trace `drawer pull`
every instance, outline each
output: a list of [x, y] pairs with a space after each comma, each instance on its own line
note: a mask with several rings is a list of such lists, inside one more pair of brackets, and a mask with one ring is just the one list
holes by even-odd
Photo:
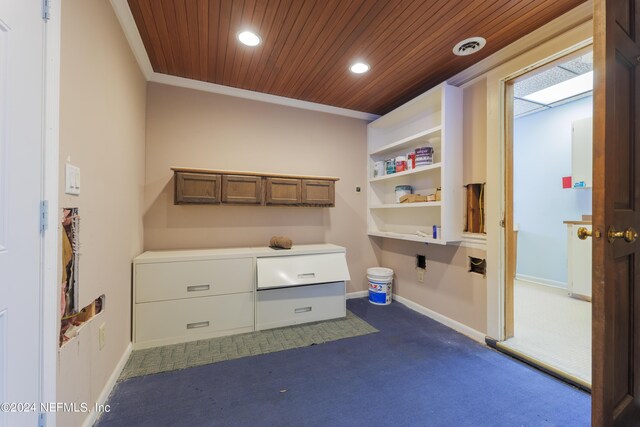
[[204, 321], [202, 322], [188, 323], [186, 326], [187, 329], [193, 329], [207, 327], [211, 324], [210, 323], [209, 321]]
[[210, 285], [208, 284], [204, 284], [206, 285], [195, 285], [187, 286], [187, 290], [188, 292], [205, 291], [210, 289]]
[[308, 307], [303, 307], [294, 309], [294, 313], [296, 314], [308, 312], [312, 311], [312, 307], [310, 306]]
[[303, 273], [296, 276], [299, 278], [315, 278], [315, 273]]

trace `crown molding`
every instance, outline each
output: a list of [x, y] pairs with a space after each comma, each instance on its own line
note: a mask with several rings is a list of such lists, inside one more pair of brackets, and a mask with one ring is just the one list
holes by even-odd
[[137, 29], [134, 18], [128, 5], [127, 0], [110, 0], [111, 5], [122, 28], [125, 36], [128, 42], [142, 73], [148, 82], [154, 72], [140, 35]]
[[378, 115], [322, 104], [237, 88], [191, 79], [154, 72], [131, 11], [126, 0], [110, 0], [112, 6], [118, 19], [138, 64], [147, 81], [152, 82], [241, 98], [302, 109], [349, 117], [369, 121], [377, 119]]
[[353, 118], [369, 121], [372, 121], [380, 117], [378, 115], [346, 109], [338, 107], [274, 95], [206, 82], [153, 72], [147, 81], [168, 85], [191, 89], [263, 102], [296, 108], [332, 114]]

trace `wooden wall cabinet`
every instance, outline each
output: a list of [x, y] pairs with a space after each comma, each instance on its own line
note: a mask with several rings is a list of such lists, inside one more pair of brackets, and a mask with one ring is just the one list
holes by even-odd
[[280, 206], [335, 207], [335, 182], [339, 179], [334, 177], [302, 176], [272, 174], [185, 168], [173, 168], [175, 179], [175, 204], [241, 204]]
[[301, 201], [301, 180], [297, 179], [283, 178], [266, 178], [266, 194], [265, 203], [269, 205], [298, 205]]
[[322, 206], [335, 206], [335, 181], [302, 179], [301, 182], [301, 190], [302, 203], [311, 205]]
[[175, 204], [215, 204], [220, 203], [221, 187], [221, 175], [217, 174], [189, 173], [176, 174], [175, 185]]
[[241, 204], [261, 204], [263, 199], [262, 186], [262, 178], [255, 176], [227, 175], [222, 175], [222, 202], [226, 203]]

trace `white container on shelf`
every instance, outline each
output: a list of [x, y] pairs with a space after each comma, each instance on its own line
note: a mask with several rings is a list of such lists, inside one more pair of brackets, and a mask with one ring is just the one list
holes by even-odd
[[399, 185], [395, 187], [395, 201], [396, 203], [400, 203], [400, 198], [405, 195], [412, 194], [412, 187], [409, 185]]

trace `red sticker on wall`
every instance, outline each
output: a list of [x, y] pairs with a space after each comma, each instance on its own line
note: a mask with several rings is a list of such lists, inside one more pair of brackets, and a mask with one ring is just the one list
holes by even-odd
[[571, 176], [566, 176], [568, 177], [562, 177], [562, 187], [563, 189], [572, 188], [572, 181]]

